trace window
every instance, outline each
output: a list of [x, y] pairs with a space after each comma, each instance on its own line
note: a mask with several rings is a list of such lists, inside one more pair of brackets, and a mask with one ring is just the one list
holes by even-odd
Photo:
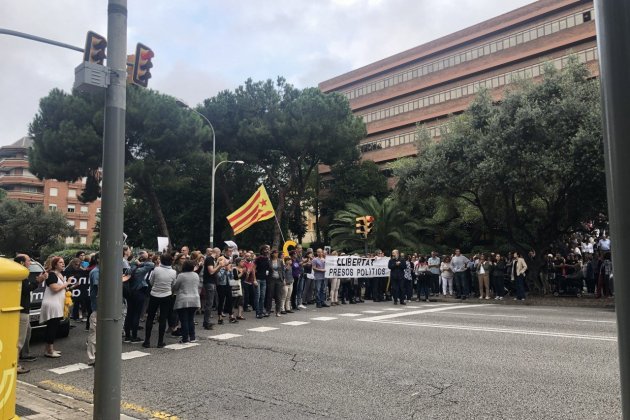
[[79, 229], [80, 229], [84, 230], [88, 228], [87, 225], [87, 221], [80, 221], [79, 224]]
[[70, 237], [66, 237], [65, 242], [67, 244], [73, 244], [74, 242], [74, 237], [68, 236]]
[[75, 227], [75, 221], [73, 220], [67, 220], [67, 222], [68, 226]]
[[75, 205], [68, 205], [67, 210], [68, 213], [74, 213], [75, 211]]
[[80, 236], [80, 244], [86, 244], [87, 242], [87, 237], [85, 236]]
[[58, 196], [58, 189], [56, 188], [50, 188], [49, 193], [49, 194], [51, 197], [55, 197]]
[[87, 214], [88, 212], [88, 206], [81, 206], [80, 208], [80, 212], [83, 214]]
[[77, 190], [75, 189], [69, 189], [68, 192], [68, 198], [76, 198], [77, 194]]
[[49, 211], [56, 211], [57, 209], [57, 205], [55, 204], [49, 204]]

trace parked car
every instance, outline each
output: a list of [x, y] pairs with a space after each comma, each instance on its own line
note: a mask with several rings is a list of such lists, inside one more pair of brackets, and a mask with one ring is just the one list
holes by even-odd
[[[40, 324], [39, 322], [41, 309], [41, 305], [45, 288], [45, 283], [41, 283], [39, 287], [31, 293], [31, 304], [29, 313], [31, 326], [34, 329], [45, 327], [45, 324]], [[32, 259], [29, 269], [29, 279], [34, 281], [39, 274], [45, 271], [43, 266], [39, 263], [33, 260]], [[68, 337], [70, 330], [70, 319], [68, 315], [62, 321], [59, 326], [58, 335], [60, 337]], [[68, 308], [65, 309], [63, 314], [69, 314]]]

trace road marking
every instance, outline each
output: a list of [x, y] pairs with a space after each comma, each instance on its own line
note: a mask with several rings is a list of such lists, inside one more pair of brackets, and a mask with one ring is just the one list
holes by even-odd
[[617, 322], [618, 321], [613, 321], [595, 320], [577, 319], [575, 319], [575, 321], [584, 322], [602, 323], [609, 323], [616, 324]]
[[443, 306], [435, 307], [430, 309], [426, 309], [414, 311], [402, 312], [391, 314], [359, 319], [357, 321], [369, 322], [389, 319], [420, 314], [445, 311], [449, 310], [466, 308], [481, 307], [481, 305], [445, 305]]
[[299, 321], [292, 321], [288, 322], [282, 323], [283, 325], [294, 326], [299, 326], [309, 324], [309, 322]]
[[342, 314], [339, 314], [339, 316], [350, 317], [354, 317], [361, 316], [361, 314], [355, 313], [346, 313]]
[[49, 371], [59, 375], [77, 371], [81, 370], [88, 369], [91, 367], [86, 364], [82, 363], [77, 363], [53, 369], [49, 369]]
[[239, 334], [225, 333], [226, 334], [221, 334], [213, 336], [209, 336], [208, 339], [221, 340], [227, 340], [233, 338], [239, 337], [243, 336]]
[[380, 323], [413, 326], [431, 328], [451, 329], [501, 333], [511, 334], [530, 335], [544, 336], [564, 338], [573, 338], [580, 339], [617, 342], [617, 338], [612, 336], [599, 336], [580, 334], [554, 332], [531, 330], [526, 330], [499, 328], [487, 327], [466, 326], [462, 325], [424, 323], [415, 322], [397, 321], [378, 320], [369, 322]]
[[258, 327], [254, 328], [248, 329], [248, 331], [257, 332], [266, 332], [276, 330], [280, 329], [279, 328], [273, 327]]
[[527, 316], [511, 315], [488, 314], [471, 313], [467, 312], [466, 312], [447, 312], [449, 313], [445, 313], [445, 315], [463, 315], [472, 316], [493, 317], [498, 317], [517, 318], [528, 318]]
[[311, 320], [320, 321], [329, 321], [339, 319], [335, 317], [314, 317], [316, 318], [311, 318]]
[[138, 351], [129, 351], [131, 352], [126, 352], [121, 354], [121, 359], [124, 360], [128, 360], [141, 357], [149, 356], [151, 354], [149, 353]]
[[[65, 397], [74, 398], [91, 403], [93, 402], [93, 393], [73, 386], [49, 380], [45, 380], [38, 383], [38, 385], [45, 389], [58, 393]], [[121, 401], [121, 407], [123, 410], [132, 411], [145, 417], [156, 419], [178, 420], [179, 418], [172, 414], [159, 410], [155, 410], [125, 401]], [[63, 393], [70, 394], [65, 396]]]
[[187, 342], [189, 343], [177, 343], [168, 345], [163, 348], [165, 348], [175, 350], [180, 350], [200, 345], [197, 343], [193, 343]]
[[384, 311], [380, 310], [368, 310], [364, 311], [361, 312], [365, 313], [370, 314], [375, 314], [384, 313]]
[[405, 309], [401, 308], [385, 308], [384, 311], [402, 311]]

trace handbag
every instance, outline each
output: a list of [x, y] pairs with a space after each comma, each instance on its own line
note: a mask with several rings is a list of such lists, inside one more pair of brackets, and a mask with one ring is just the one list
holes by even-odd
[[243, 295], [242, 292], [241, 284], [240, 280], [230, 279], [229, 278], [228, 283], [231, 289], [232, 295], [232, 297], [240, 297]]
[[306, 273], [306, 278], [309, 279], [313, 280], [315, 277], [314, 278], [314, 273], [312, 272], [308, 273]]

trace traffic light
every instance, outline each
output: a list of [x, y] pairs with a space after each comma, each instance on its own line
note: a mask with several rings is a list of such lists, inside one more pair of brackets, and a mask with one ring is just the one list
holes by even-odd
[[356, 224], [356, 228], [355, 232], [360, 235], [366, 236], [366, 229], [365, 231], [366, 225], [366, 221], [364, 216], [360, 216], [362, 217], [357, 217], [355, 218]]
[[367, 215], [369, 216], [365, 216], [365, 236], [367, 237], [373, 228], [375, 217]]
[[133, 76], [135, 65], [135, 56], [136, 55], [132, 54], [127, 56], [126, 66], [127, 70], [127, 83], [132, 85], [133, 81]]
[[87, 62], [96, 64], [103, 65], [104, 61], [106, 57], [106, 49], [107, 43], [106, 38], [92, 31], [88, 31], [86, 39], [86, 43], [84, 51], [84, 62]]
[[136, 49], [132, 81], [138, 85], [143, 87], [147, 87], [148, 81], [151, 77], [150, 69], [153, 67], [151, 60], [154, 56], [153, 51], [148, 47], [138, 42]]

